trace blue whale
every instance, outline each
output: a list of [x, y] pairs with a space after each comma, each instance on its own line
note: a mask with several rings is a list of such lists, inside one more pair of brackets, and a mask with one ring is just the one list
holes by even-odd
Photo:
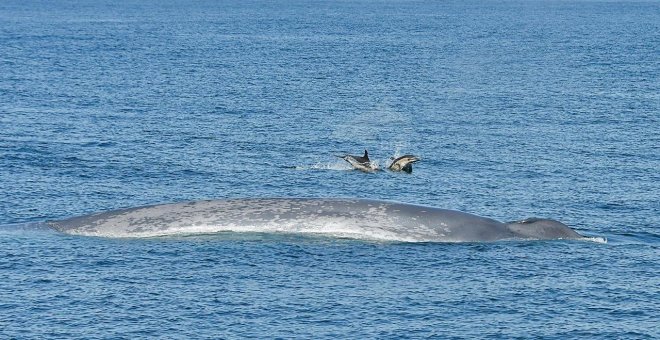
[[50, 227], [67, 234], [109, 237], [144, 237], [180, 234], [211, 233], [226, 231], [275, 233], [279, 232], [321, 234], [342, 237], [364, 239], [419, 242], [483, 242], [505, 240], [585, 239], [586, 238], [557, 220], [534, 218], [505, 223], [459, 211], [379, 200], [336, 198], [249, 198], [196, 201], [146, 206], [103, 212], [47, 222]]

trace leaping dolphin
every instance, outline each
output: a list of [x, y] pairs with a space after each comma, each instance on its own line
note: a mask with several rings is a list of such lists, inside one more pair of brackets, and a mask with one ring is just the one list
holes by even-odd
[[367, 150], [365, 149], [363, 157], [350, 155], [336, 156], [343, 159], [352, 165], [356, 169], [365, 172], [373, 172], [379, 169], [370, 161]]
[[117, 210], [47, 222], [53, 228], [61, 232], [78, 235], [112, 237], [147, 237], [177, 234], [212, 233], [225, 231], [242, 232], [267, 232], [310, 233], [362, 239], [420, 242], [476, 242], [509, 240], [587, 239], [567, 226], [555, 220], [535, 218], [505, 223], [459, 211], [386, 201], [363, 199], [321, 198], [251, 198], [198, 201], [155, 205]]
[[396, 159], [392, 158], [393, 160], [388, 169], [392, 171], [403, 171], [408, 173], [412, 173], [412, 164], [420, 160], [420, 158], [416, 156], [407, 154], [397, 158]]

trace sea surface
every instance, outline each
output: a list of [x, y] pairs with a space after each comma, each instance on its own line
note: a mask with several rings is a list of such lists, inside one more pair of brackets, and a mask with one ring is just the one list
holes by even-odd
[[[0, 338], [316, 338], [601, 338], [660, 339], [660, 1], [365, 1], [230, 0], [216, 1], [59, 1], [5, 0], [0, 3]], [[556, 219], [601, 242], [556, 240], [477, 243], [434, 243], [340, 237], [331, 234], [303, 235], [294, 232], [189, 234], [141, 238], [105, 238], [64, 235], [48, 228], [44, 222], [93, 212], [167, 202], [250, 197], [336, 197], [380, 199], [459, 210], [504, 221], [536, 216]], [[421, 157], [412, 174], [383, 171], [371, 174], [355, 171], [335, 155], [363, 153], [364, 148], [383, 169], [395, 155], [412, 154]]]

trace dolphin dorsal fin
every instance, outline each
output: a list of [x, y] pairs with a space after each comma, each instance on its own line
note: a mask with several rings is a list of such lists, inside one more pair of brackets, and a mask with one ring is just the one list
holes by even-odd
[[365, 148], [364, 155], [363, 157], [367, 160], [369, 160], [368, 153], [366, 149]]

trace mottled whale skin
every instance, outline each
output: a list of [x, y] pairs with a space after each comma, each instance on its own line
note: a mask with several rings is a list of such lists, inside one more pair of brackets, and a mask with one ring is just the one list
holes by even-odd
[[197, 201], [146, 206], [105, 212], [48, 222], [51, 227], [61, 232], [78, 235], [113, 237], [142, 237], [192, 233], [209, 233], [225, 231], [315, 233], [354, 238], [418, 242], [480, 242], [523, 239], [583, 239], [584, 237], [562, 223], [552, 220], [534, 218], [515, 222], [505, 223], [459, 211], [378, 200], [335, 198], [250, 198]]

